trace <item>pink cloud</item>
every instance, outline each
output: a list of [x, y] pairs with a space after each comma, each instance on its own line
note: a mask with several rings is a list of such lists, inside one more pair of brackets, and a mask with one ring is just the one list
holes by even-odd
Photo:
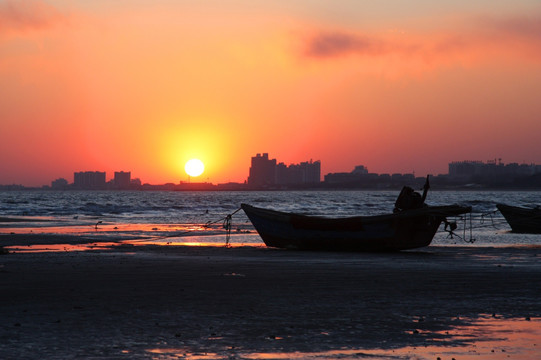
[[339, 56], [350, 53], [365, 54], [378, 54], [382, 52], [382, 42], [378, 39], [372, 39], [366, 36], [336, 32], [322, 32], [314, 35], [310, 40], [306, 50], [307, 56], [318, 57], [328, 57]]
[[37, 0], [27, 0], [23, 1], [13, 0], [8, 0], [0, 3], [0, 33], [13, 32], [24, 32], [30, 30], [37, 30], [51, 27], [60, 22], [65, 21], [65, 16], [54, 7], [43, 1]]
[[[466, 56], [479, 58], [501, 54], [503, 56], [520, 56], [527, 53], [533, 54], [536, 61], [541, 60], [541, 17], [515, 17], [503, 19], [478, 18], [468, 23], [455, 26], [455, 30], [435, 30], [429, 33], [409, 33], [399, 36], [393, 36], [383, 33], [375, 33], [369, 36], [358, 33], [349, 33], [338, 31], [318, 31], [308, 36], [304, 41], [304, 56], [315, 59], [322, 59], [337, 58], [353, 55], [364, 57], [380, 57], [397, 55], [409, 60], [420, 58], [424, 61], [442, 59], [447, 56], [446, 62], [451, 58]], [[509, 55], [510, 49], [517, 52]]]
[[479, 21], [485, 27], [501, 35], [505, 35], [516, 38], [531, 39], [541, 43], [541, 17], [525, 17], [518, 17], [503, 19], [483, 19]]

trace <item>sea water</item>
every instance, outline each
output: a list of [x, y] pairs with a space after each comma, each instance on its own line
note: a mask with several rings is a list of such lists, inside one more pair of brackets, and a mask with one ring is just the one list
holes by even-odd
[[[223, 226], [227, 215], [232, 214], [230, 243], [257, 244], [263, 243], [240, 207], [241, 203], [272, 209], [314, 215], [336, 217], [383, 214], [392, 212], [399, 191], [239, 191], [230, 192], [222, 191], [72, 191], [26, 190], [26, 191], [0, 191], [0, 217], [16, 218], [20, 222], [0, 222], [0, 233], [83, 234], [97, 236], [115, 236], [125, 238], [187, 239], [197, 237], [197, 243], [225, 241], [225, 230]], [[450, 219], [457, 222], [458, 227], [452, 235], [444, 230], [443, 224], [432, 245], [474, 244], [480, 246], [541, 245], [541, 235], [514, 234], [496, 207], [497, 203], [524, 206], [541, 205], [541, 191], [430, 191], [426, 203], [430, 205], [440, 205], [457, 204], [472, 207], [472, 214]]]

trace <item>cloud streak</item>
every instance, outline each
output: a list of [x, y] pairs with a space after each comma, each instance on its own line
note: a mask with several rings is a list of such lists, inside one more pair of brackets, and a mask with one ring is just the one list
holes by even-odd
[[491, 19], [485, 19], [480, 22], [488, 29], [501, 35], [511, 36], [515, 38], [530, 39], [536, 40], [537, 42], [541, 42], [541, 17], [536, 18], [532, 17], [517, 17], [499, 20]]
[[470, 57], [473, 53], [477, 56], [501, 54], [507, 57], [512, 49], [517, 57], [526, 52], [534, 57], [537, 61], [541, 61], [541, 17], [517, 17], [504, 19], [478, 19], [467, 26], [459, 27], [454, 31], [435, 31], [431, 33], [415, 34], [408, 33], [403, 35], [381, 33], [368, 36], [364, 34], [335, 31], [321, 31], [313, 33], [304, 40], [304, 56], [314, 59], [327, 59], [340, 58], [353, 55], [363, 57], [379, 57], [396, 55], [407, 58], [421, 58], [425, 60], [432, 60], [444, 56], [455, 57], [464, 55]]
[[43, 1], [37, 0], [27, 0], [23, 1], [13, 0], [8, 0], [0, 3], [0, 34], [10, 32], [24, 32], [32, 30], [39, 30], [49, 28], [54, 26], [58, 23], [66, 20], [65, 16], [57, 9]]
[[306, 52], [308, 56], [317, 57], [332, 57], [352, 53], [374, 55], [381, 54], [383, 51], [383, 42], [378, 39], [372, 39], [366, 36], [336, 32], [323, 32], [315, 35], [310, 39]]

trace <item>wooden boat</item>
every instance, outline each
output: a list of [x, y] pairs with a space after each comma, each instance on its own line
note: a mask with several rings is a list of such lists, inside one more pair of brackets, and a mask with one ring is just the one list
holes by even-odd
[[506, 205], [501, 203], [496, 205], [498, 210], [500, 211], [510, 226], [513, 232], [522, 233], [534, 233], [538, 234], [541, 233], [541, 207], [530, 208]]
[[247, 204], [240, 205], [265, 243], [269, 247], [311, 250], [377, 251], [395, 251], [411, 249], [428, 246], [431, 242], [441, 223], [446, 221], [446, 217], [455, 216], [470, 212], [472, 208], [457, 205], [439, 206], [429, 206], [408, 210], [404, 210], [389, 214], [370, 216], [359, 216], [343, 218], [333, 218], [296, 214], [255, 207]]

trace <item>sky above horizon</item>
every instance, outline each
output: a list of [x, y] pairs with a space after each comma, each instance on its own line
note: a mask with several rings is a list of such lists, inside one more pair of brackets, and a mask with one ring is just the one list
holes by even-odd
[[75, 171], [106, 171], [108, 181], [115, 171], [129, 171], [143, 182], [156, 184], [189, 180], [183, 168], [187, 160], [199, 157], [205, 164], [205, 173], [197, 180], [217, 183], [246, 181], [251, 157], [260, 152], [287, 164], [320, 159], [323, 173], [352, 171], [356, 165], [364, 165], [373, 173], [413, 173], [419, 176], [447, 173], [450, 161], [502, 159], [504, 163], [541, 163], [541, 3], [537, 0], [450, 1], [404, 0], [359, 1], [353, 0], [246, 1], [100, 0], [0, 0], [0, 184], [45, 185], [62, 176], [71, 182]]

